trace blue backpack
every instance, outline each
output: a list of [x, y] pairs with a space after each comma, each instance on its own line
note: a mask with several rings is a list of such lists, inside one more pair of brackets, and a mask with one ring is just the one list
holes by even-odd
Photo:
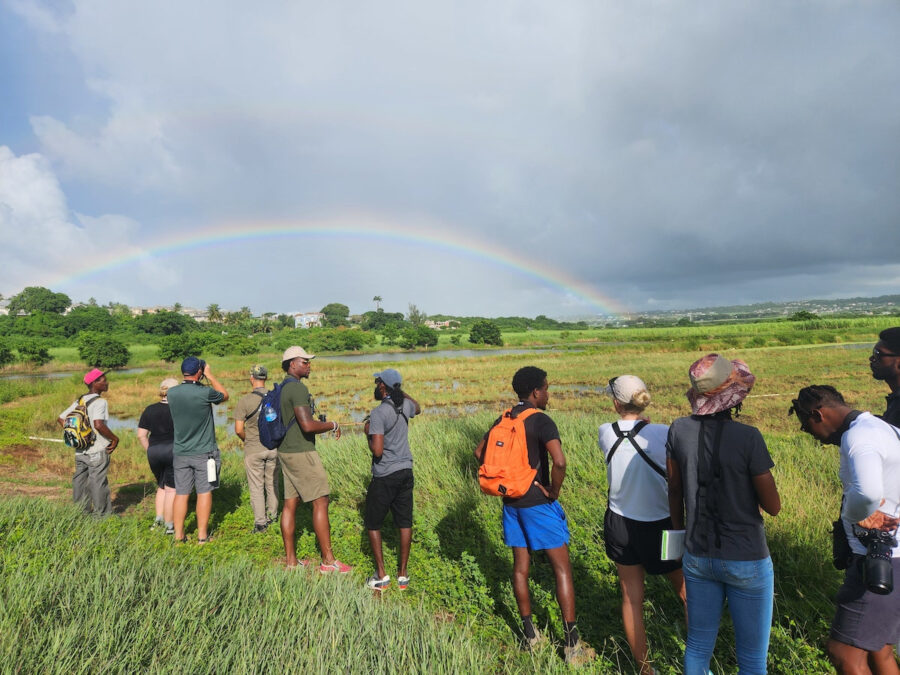
[[275, 449], [280, 446], [288, 430], [296, 421], [295, 415], [291, 415], [290, 421], [285, 425], [281, 412], [281, 397], [283, 386], [290, 380], [296, 381], [296, 378], [286, 378], [285, 382], [275, 384], [273, 390], [267, 392], [263, 397], [260, 404], [258, 419], [259, 438], [262, 445], [269, 449]]

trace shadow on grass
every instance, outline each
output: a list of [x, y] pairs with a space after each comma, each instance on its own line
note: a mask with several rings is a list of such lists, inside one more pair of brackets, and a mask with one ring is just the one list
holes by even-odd
[[155, 482], [149, 481], [144, 481], [123, 485], [117, 488], [115, 497], [112, 501], [112, 505], [114, 513], [121, 514], [140, 503], [148, 496], [155, 495], [157, 487]]

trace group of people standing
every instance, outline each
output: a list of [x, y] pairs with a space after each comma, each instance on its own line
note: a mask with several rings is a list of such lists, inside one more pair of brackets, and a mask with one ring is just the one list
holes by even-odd
[[[765, 673], [774, 597], [774, 569], [767, 545], [762, 512], [776, 517], [782, 505], [771, 470], [774, 465], [760, 431], [736, 420], [756, 378], [744, 362], [710, 354], [690, 365], [687, 395], [692, 415], [675, 419], [669, 427], [647, 423], [643, 413], [651, 398], [642, 380], [630, 374], [611, 379], [607, 387], [621, 420], [600, 427], [599, 442], [608, 462], [609, 501], [603, 529], [607, 554], [616, 563], [622, 594], [622, 614], [627, 640], [642, 675], [653, 673], [642, 615], [644, 574], [665, 574], [685, 606], [688, 629], [683, 666], [687, 675], [707, 675], [723, 609], [727, 604], [734, 628], [737, 661], [740, 673]], [[839, 446], [842, 504], [835, 537], [847, 543], [847, 556], [834, 564], [845, 571], [827, 645], [828, 655], [838, 673], [898, 674], [894, 648], [900, 638], [900, 592], [889, 582], [900, 574], [900, 547], [896, 538], [900, 509], [900, 348], [900, 327], [882, 331], [869, 359], [873, 377], [891, 386], [887, 409], [881, 417], [852, 409], [837, 390], [826, 384], [801, 388], [789, 411], [800, 419], [801, 430], [824, 444]], [[868, 580], [872, 540], [881, 540], [887, 583]], [[681, 561], [662, 560], [664, 536], [684, 531], [684, 546]]]
[[[762, 514], [777, 515], [782, 505], [771, 470], [774, 465], [760, 431], [735, 419], [756, 379], [745, 362], [710, 353], [689, 367], [691, 414], [666, 425], [650, 424], [644, 414], [652, 396], [643, 381], [633, 374], [614, 377], [605, 388], [620, 419], [599, 428], [599, 444], [607, 461], [608, 506], [604, 522], [605, 547], [619, 574], [625, 634], [641, 675], [654, 673], [643, 621], [644, 575], [664, 574], [685, 606], [688, 630], [683, 668], [688, 675], [707, 675], [723, 609], [727, 605], [733, 621], [740, 673], [765, 673], [774, 594], [774, 569], [767, 545]], [[893, 425], [900, 425], [900, 327], [882, 331], [869, 359], [873, 376], [891, 386], [887, 411], [880, 417], [851, 409], [833, 387], [818, 384], [801, 389], [791, 408], [805, 431], [822, 442], [840, 446], [841, 526], [851, 549], [826, 650], [840, 673], [899, 673], [892, 649], [900, 637], [900, 591], [872, 592], [867, 585], [865, 532], [887, 532], [893, 574], [900, 572], [900, 548], [896, 540], [900, 502], [900, 433]], [[298, 503], [312, 503], [312, 524], [322, 556], [319, 571], [347, 573], [352, 569], [335, 558], [330, 541], [328, 477], [314, 446], [317, 434], [342, 432], [337, 422], [320, 419], [306, 383], [314, 356], [296, 345], [282, 355], [281, 413], [288, 431], [276, 452], [261, 445], [256, 428], [269, 371], [259, 364], [250, 370], [251, 391], [235, 407], [235, 433], [245, 442], [245, 461], [256, 532], [262, 532], [277, 519], [276, 464], [282, 477], [283, 495], [280, 522], [287, 567], [314, 565], [296, 557], [295, 516]], [[531, 365], [516, 372], [511, 383], [519, 402], [504, 414], [513, 418], [523, 413], [528, 462], [535, 472], [534, 483], [522, 497], [503, 497], [502, 522], [504, 541], [513, 553], [513, 590], [521, 617], [524, 645], [533, 649], [545, 640], [532, 622], [528, 579], [533, 551], [544, 550], [553, 569], [564, 628], [566, 662], [580, 666], [596, 656], [577, 632], [567, 519], [558, 499], [567, 468], [557, 426], [545, 412], [549, 398], [548, 373]], [[182, 543], [189, 494], [197, 491], [197, 543], [209, 541], [208, 520], [221, 466], [211, 407], [228, 399], [228, 394], [202, 360], [191, 356], [182, 363], [182, 382], [169, 378], [160, 385], [160, 402], [146, 408], [137, 433], [158, 483], [155, 522]], [[372, 460], [372, 479], [367, 492], [364, 521], [375, 560], [375, 572], [365, 583], [376, 592], [391, 586], [382, 555], [381, 525], [389, 511], [399, 532], [398, 588], [408, 587], [414, 480], [408, 434], [409, 420], [421, 412], [419, 404], [403, 391], [401, 373], [389, 368], [375, 375], [375, 398], [380, 402], [364, 424]], [[100, 395], [109, 387], [103, 372], [95, 368], [85, 375], [91, 421], [98, 435], [95, 446], [77, 454], [73, 491], [75, 500], [103, 515], [111, 512], [106, 470], [119, 439], [107, 427], [108, 409]], [[490, 429], [473, 452], [483, 462]], [[677, 550], [663, 554], [664, 539]], [[78, 401], [59, 417], [62, 421]]]

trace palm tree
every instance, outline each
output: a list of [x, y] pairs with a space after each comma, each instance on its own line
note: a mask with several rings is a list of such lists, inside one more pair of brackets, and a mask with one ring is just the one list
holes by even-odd
[[383, 299], [380, 295], [377, 295], [373, 297], [373, 301], [376, 305], [376, 311], [380, 310], [380, 303], [381, 303]]
[[221, 322], [222, 318], [222, 313], [220, 308], [218, 304], [212, 302], [207, 308], [207, 317], [210, 322]]

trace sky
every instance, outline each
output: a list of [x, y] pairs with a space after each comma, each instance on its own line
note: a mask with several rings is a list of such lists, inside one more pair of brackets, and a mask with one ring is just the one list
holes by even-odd
[[34, 284], [104, 304], [250, 307], [254, 313], [316, 311], [329, 302], [343, 302], [354, 314], [374, 309], [377, 295], [385, 311], [406, 312], [410, 302], [427, 314], [576, 317], [760, 302], [900, 293], [900, 4], [894, 0], [801, 2], [497, 1], [272, 2], [83, 0], [0, 0], [0, 292], [6, 297]]

